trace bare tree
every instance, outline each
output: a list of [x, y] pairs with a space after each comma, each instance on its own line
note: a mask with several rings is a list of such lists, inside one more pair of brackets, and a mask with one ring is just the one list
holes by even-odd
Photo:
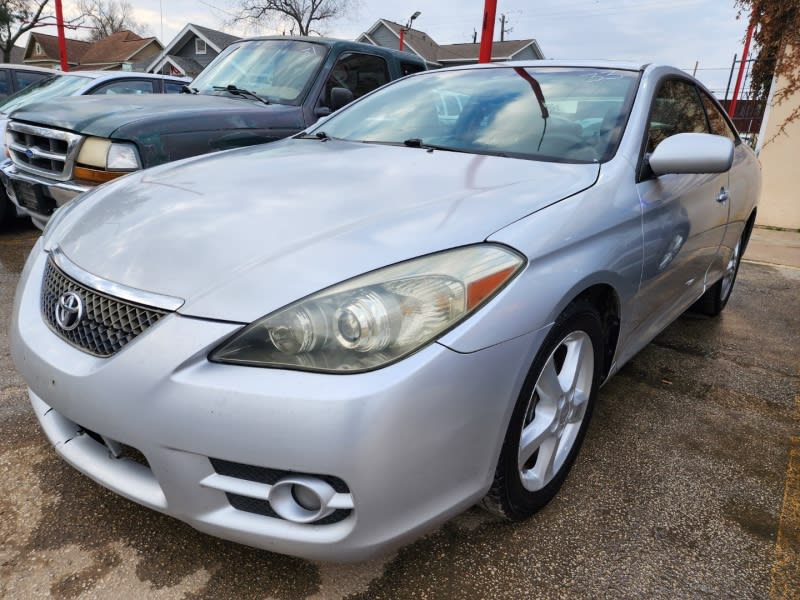
[[50, 0], [0, 0], [0, 49], [3, 55], [3, 62], [9, 62], [11, 58], [11, 52], [15, 44], [21, 35], [35, 28], [53, 24], [52, 21], [42, 21], [51, 15], [43, 16], [44, 10]]
[[119, 31], [129, 30], [139, 34], [147, 34], [146, 27], [135, 20], [132, 15], [132, 5], [125, 0], [79, 0], [78, 9], [82, 16], [84, 25], [90, 27], [89, 40], [96, 41]]
[[266, 24], [276, 28], [280, 25], [289, 26], [291, 34], [306, 36], [320, 31], [315, 29], [315, 25], [343, 16], [357, 4], [357, 0], [237, 0], [237, 7], [238, 13], [233, 22], [243, 22], [253, 24]]
[[[754, 41], [757, 48], [757, 53], [751, 73], [751, 88], [756, 99], [765, 100], [769, 92], [774, 75], [780, 77], [783, 85], [774, 94], [773, 100], [777, 105], [792, 97], [800, 97], [800, 0], [735, 0], [740, 10], [740, 16], [749, 20], [754, 24]], [[787, 124], [800, 120], [800, 106], [797, 106], [782, 124], [777, 135], [784, 134]]]

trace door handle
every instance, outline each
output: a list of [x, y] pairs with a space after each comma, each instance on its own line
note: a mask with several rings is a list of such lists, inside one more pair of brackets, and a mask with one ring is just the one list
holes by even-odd
[[729, 199], [730, 195], [728, 190], [723, 187], [722, 186], [719, 193], [716, 198], [717, 202], [722, 203], [726, 202]]

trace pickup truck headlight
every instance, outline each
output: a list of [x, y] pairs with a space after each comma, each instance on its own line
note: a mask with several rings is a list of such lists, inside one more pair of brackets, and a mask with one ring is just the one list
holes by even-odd
[[141, 165], [136, 147], [132, 144], [116, 142], [106, 139], [94, 137], [88, 137], [83, 143], [77, 158], [77, 164], [108, 170], [129, 172], [140, 169]]
[[494, 244], [481, 244], [439, 253], [401, 263], [360, 276], [317, 293], [266, 316], [243, 328], [210, 354], [209, 361], [262, 367], [291, 368], [322, 372], [357, 372], [379, 368], [408, 355], [430, 343], [474, 312], [512, 279], [524, 265], [524, 258], [509, 249]]

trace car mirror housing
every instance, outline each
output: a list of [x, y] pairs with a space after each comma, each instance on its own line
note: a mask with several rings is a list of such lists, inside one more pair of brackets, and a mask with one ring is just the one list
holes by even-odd
[[720, 173], [728, 170], [732, 167], [734, 148], [733, 143], [727, 137], [703, 133], [681, 133], [669, 137], [662, 141], [649, 156], [649, 164], [652, 171], [656, 176], [667, 174], [689, 174]]

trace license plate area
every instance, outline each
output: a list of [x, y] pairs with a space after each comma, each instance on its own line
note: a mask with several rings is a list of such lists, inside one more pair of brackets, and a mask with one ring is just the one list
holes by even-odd
[[19, 204], [24, 208], [41, 215], [50, 215], [55, 211], [56, 205], [55, 200], [46, 196], [42, 190], [40, 185], [18, 180], [13, 180], [12, 183], [16, 198]]

